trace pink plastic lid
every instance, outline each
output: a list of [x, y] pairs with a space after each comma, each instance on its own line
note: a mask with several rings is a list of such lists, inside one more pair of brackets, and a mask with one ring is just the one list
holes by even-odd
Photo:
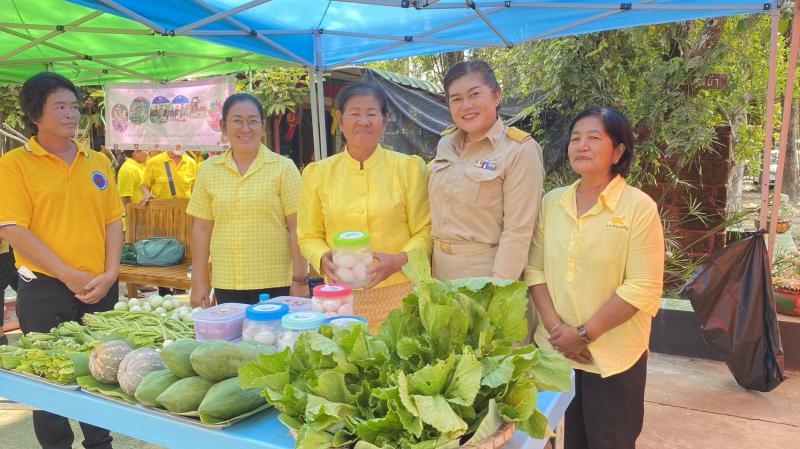
[[341, 284], [324, 284], [316, 286], [313, 290], [313, 296], [323, 298], [340, 298], [352, 295], [352, 289], [350, 286]]

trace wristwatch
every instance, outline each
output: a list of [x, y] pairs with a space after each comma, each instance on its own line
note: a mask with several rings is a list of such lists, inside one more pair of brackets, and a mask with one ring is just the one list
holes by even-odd
[[588, 334], [588, 332], [584, 325], [582, 325], [576, 328], [577, 333], [585, 343], [589, 343], [593, 341], [591, 337]]
[[292, 279], [292, 282], [299, 283], [308, 283], [309, 277], [307, 273], [305, 276], [301, 278], [295, 277], [293, 275]]

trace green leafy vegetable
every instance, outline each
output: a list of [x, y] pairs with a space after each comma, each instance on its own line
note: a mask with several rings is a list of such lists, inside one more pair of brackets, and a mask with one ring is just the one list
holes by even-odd
[[515, 422], [518, 428], [539, 439], [550, 434], [546, 417], [535, 408], [538, 391], [564, 391], [570, 387], [570, 368], [560, 354], [520, 344], [527, 334], [525, 313], [528, 302], [524, 283], [483, 278], [463, 279], [445, 283], [432, 279], [426, 254], [412, 251], [404, 271], [417, 288], [403, 300], [403, 308], [390, 314], [377, 335], [370, 335], [362, 325], [340, 328], [323, 326], [318, 333], [307, 333], [300, 336], [293, 349], [261, 356], [238, 369], [241, 388], [260, 388], [264, 397], [281, 412], [280, 421], [297, 432], [297, 447], [301, 449], [327, 449], [331, 447], [362, 449], [453, 449], [464, 443], [474, 444], [492, 435], [506, 422]]

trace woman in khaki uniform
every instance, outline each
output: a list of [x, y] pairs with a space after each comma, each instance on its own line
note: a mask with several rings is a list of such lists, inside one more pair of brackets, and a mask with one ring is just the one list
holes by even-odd
[[541, 148], [530, 135], [518, 129], [504, 126], [497, 113], [501, 96], [500, 89], [492, 68], [484, 61], [467, 61], [454, 65], [445, 76], [444, 86], [454, 125], [444, 132], [437, 148], [436, 158], [430, 164], [429, 192], [432, 224], [434, 276], [442, 280], [479, 276], [517, 280], [523, 273], [540, 205], [544, 174]]

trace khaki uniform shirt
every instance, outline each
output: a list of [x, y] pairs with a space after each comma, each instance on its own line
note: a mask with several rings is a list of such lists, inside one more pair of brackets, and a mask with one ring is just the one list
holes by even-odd
[[434, 245], [433, 260], [434, 276], [443, 280], [474, 276], [486, 276], [505, 279], [519, 279], [527, 263], [528, 252], [539, 210], [543, 187], [544, 170], [541, 148], [531, 136], [515, 128], [507, 128], [499, 119], [481, 140], [467, 143], [465, 131], [457, 130], [445, 134], [438, 144], [436, 158], [430, 164], [429, 194]]

